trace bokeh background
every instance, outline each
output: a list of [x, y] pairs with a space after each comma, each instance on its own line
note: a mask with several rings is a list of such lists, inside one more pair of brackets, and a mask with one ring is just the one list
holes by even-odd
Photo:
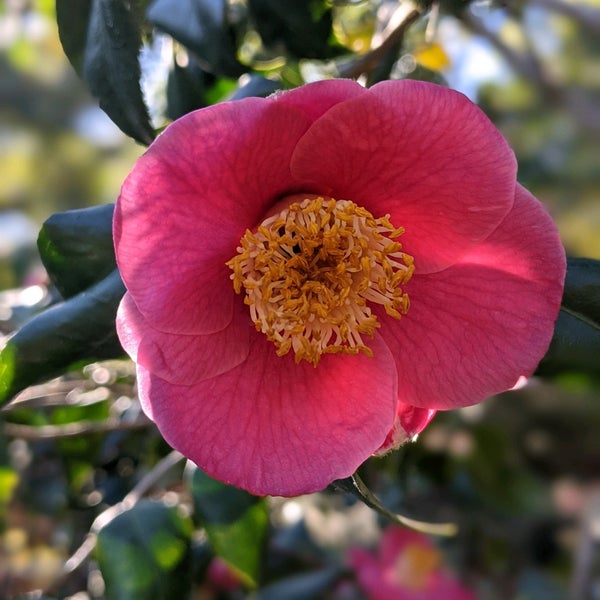
[[[349, 547], [375, 547], [386, 522], [356, 499], [331, 491], [291, 500], [268, 500], [270, 532], [260, 556], [265, 591], [250, 592], [244, 577], [214, 567], [214, 551], [192, 512], [194, 498], [182, 465], [140, 413], [136, 402], [132, 366], [124, 360], [86, 365], [58, 380], [26, 390], [15, 409], [3, 413], [0, 431], [0, 598], [15, 598], [42, 589], [51, 597], [81, 600], [106, 597], [107, 582], [94, 554], [72, 561], [95, 518], [135, 489], [168, 507], [176, 507], [190, 528], [183, 536], [191, 598], [330, 598], [366, 598], [346, 561]], [[438, 541], [446, 564], [479, 598], [600, 599], [600, 369], [598, 357], [591, 356], [585, 369], [547, 370], [520, 389], [498, 396], [478, 406], [437, 416], [417, 442], [382, 460], [371, 460], [360, 470], [363, 479], [387, 507], [426, 521], [455, 521], [461, 530], [455, 538]], [[600, 259], [600, 1], [537, 0], [525, 2], [473, 2], [459, 19], [448, 10], [408, 31], [391, 68], [391, 77], [413, 77], [444, 82], [476, 101], [506, 136], [518, 156], [520, 181], [545, 203], [556, 222], [569, 255]], [[42, 222], [57, 211], [115, 202], [121, 183], [143, 147], [125, 136], [101, 110], [66, 59], [59, 40], [53, 0], [4, 0], [0, 5], [0, 340], [54, 298], [34, 245]], [[334, 2], [332, 27], [338, 45], [359, 54], [376, 44], [386, 9], [391, 16], [398, 2]], [[161, 103], [173, 53], [169, 40], [158, 36], [143, 55], [144, 89], [155, 127], [162, 127], [169, 117]], [[297, 83], [331, 75], [332, 61], [306, 58], [295, 64]], [[235, 88], [235, 80], [223, 78], [209, 91], [218, 99]], [[240, 49], [249, 56], [260, 55], [255, 36], [248, 35]], [[272, 71], [276, 56], [261, 57]], [[142, 598], [124, 593], [107, 597]]]

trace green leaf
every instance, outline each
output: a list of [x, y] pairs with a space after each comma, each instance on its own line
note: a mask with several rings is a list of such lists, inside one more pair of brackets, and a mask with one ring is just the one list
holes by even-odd
[[166, 93], [167, 99], [167, 114], [168, 118], [175, 120], [188, 113], [194, 110], [205, 107], [207, 104], [205, 96], [207, 89], [213, 84], [215, 79], [213, 75], [204, 71], [196, 62], [192, 56], [188, 65], [183, 67], [175, 63], [169, 74]]
[[87, 290], [80, 293], [66, 301], [53, 306], [30, 320], [10, 338], [0, 353], [0, 405], [28, 386], [58, 375], [82, 360], [94, 360], [118, 357], [124, 355], [115, 332], [116, 310], [125, 290], [118, 271], [114, 270], [111, 274]]
[[147, 19], [159, 29], [170, 35], [191, 51], [203, 69], [215, 75], [237, 78], [246, 70], [237, 60], [237, 53], [227, 16], [228, 7], [225, 0], [154, 0], [150, 5], [147, 12]]
[[600, 376], [600, 261], [586, 258], [569, 258], [567, 262], [567, 271], [561, 309], [556, 323], [553, 337], [548, 351], [538, 367], [536, 374], [544, 376], [551, 376], [566, 372], [576, 372], [594, 376]]
[[254, 23], [264, 43], [269, 46], [276, 46], [282, 42], [292, 55], [298, 58], [325, 58], [333, 56], [335, 52], [329, 41], [332, 36], [332, 25], [331, 8], [321, 0], [248, 0], [248, 7]]
[[100, 106], [123, 132], [146, 145], [152, 142], [154, 134], [140, 86], [141, 70], [138, 56], [142, 43], [141, 26], [134, 9], [134, 3], [117, 0], [57, 0], [57, 18], [60, 38], [68, 58], [100, 102]]
[[238, 88], [229, 99], [234, 100], [242, 99], [248, 97], [265, 97], [273, 93], [278, 90], [282, 89], [282, 83], [268, 79], [258, 75], [252, 75], [245, 84]]
[[0, 466], [0, 514], [2, 513], [5, 506], [9, 502], [12, 497], [13, 492], [18, 482], [19, 478], [18, 473], [10, 467], [4, 466]]
[[251, 495], [246, 492], [219, 482], [211, 478], [199, 469], [194, 468], [190, 479], [195, 513], [199, 522], [206, 530], [210, 542], [216, 554], [225, 560], [242, 578], [247, 585], [255, 586], [258, 582], [268, 525], [268, 508], [265, 500]]
[[43, 225], [38, 237], [38, 248], [40, 256], [52, 282], [64, 298], [68, 298], [91, 286], [110, 274], [116, 267], [112, 233], [112, 219], [115, 205], [110, 204], [101, 206], [58, 213], [50, 217]]
[[600, 331], [600, 261], [586, 258], [568, 258], [567, 271], [561, 309], [565, 312], [599, 331]]
[[566, 312], [561, 311], [556, 322], [554, 333], [549, 349], [536, 370], [536, 374], [542, 376], [553, 376], [565, 373], [580, 373], [596, 377], [600, 376], [600, 332], [580, 319]]
[[177, 600], [188, 597], [191, 586], [190, 551], [191, 522], [175, 509], [156, 502], [142, 500], [131, 509], [119, 515], [99, 531], [96, 549], [97, 560], [106, 585], [105, 597], [109, 600]]
[[326, 597], [326, 593], [341, 576], [344, 570], [339, 566], [332, 566], [314, 572], [298, 574], [278, 581], [266, 586], [259, 591], [257, 595], [258, 600], [311, 600]]
[[85, 51], [88, 26], [91, 12], [92, 0], [56, 0], [56, 16], [60, 40], [64, 51], [67, 57], [79, 75], [83, 77], [83, 56]]

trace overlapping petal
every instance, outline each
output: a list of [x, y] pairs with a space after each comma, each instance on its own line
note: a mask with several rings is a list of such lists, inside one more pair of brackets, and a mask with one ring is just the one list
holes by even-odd
[[118, 264], [126, 286], [142, 314], [156, 327], [167, 332], [208, 334], [224, 328], [231, 321], [233, 297], [226, 261], [231, 258], [244, 231], [257, 225], [267, 206], [292, 186], [289, 158], [298, 140], [311, 123], [300, 111], [281, 102], [251, 98], [243, 101], [227, 103], [191, 113], [171, 125], [139, 160], [124, 184], [115, 212], [114, 234]]
[[275, 96], [276, 101], [284, 103], [299, 110], [309, 118], [311, 122], [315, 121], [335, 105], [368, 92], [363, 87], [352, 80], [324, 80], [301, 86]]
[[400, 400], [398, 404], [396, 417], [392, 427], [381, 446], [378, 448], [375, 454], [381, 456], [399, 448], [403, 444], [412, 439], [426, 427], [436, 414], [437, 410], [432, 408], [423, 408], [414, 406], [407, 404]]
[[349, 476], [382, 442], [394, 418], [397, 397], [396, 368], [391, 354], [380, 338], [376, 337], [373, 344], [378, 356], [376, 361], [364, 356], [324, 355], [317, 369], [305, 362], [296, 365], [290, 355], [277, 359], [273, 346], [255, 331], [251, 337], [250, 352], [245, 362], [224, 374], [192, 385], [171, 385], [142, 366], [138, 366], [139, 389], [145, 411], [155, 420], [167, 442], [187, 456], [211, 476], [259, 495], [272, 494], [290, 496], [322, 489], [335, 479]]
[[335, 106], [316, 121], [298, 143], [292, 158], [292, 169], [297, 178], [318, 182], [319, 192], [341, 199], [349, 199], [366, 208], [374, 215], [390, 214], [395, 225], [407, 228], [402, 240], [406, 252], [418, 257], [417, 270], [422, 273], [439, 270], [453, 263], [463, 254], [493, 231], [511, 208], [514, 196], [516, 165], [513, 153], [504, 139], [484, 114], [462, 94], [427, 83], [414, 81], [395, 81], [378, 84], [365, 93]]
[[137, 308], [130, 294], [126, 293], [119, 307], [117, 317], [117, 330], [123, 347], [135, 361], [169, 383], [187, 385], [219, 375], [242, 363], [248, 357], [249, 347], [249, 336], [252, 326], [245, 308], [240, 302], [235, 302], [231, 323], [223, 329], [212, 334], [200, 335], [173, 334], [161, 332], [150, 325]]
[[461, 259], [459, 263], [441, 272], [428, 275], [415, 275], [406, 288], [411, 298], [411, 309], [399, 322], [387, 318], [381, 332], [397, 361], [402, 401], [415, 406], [446, 409], [473, 404], [513, 386], [520, 376], [530, 376], [548, 348], [561, 299], [565, 267], [565, 256], [555, 227], [546, 211], [530, 193], [518, 185], [513, 209], [492, 235]]

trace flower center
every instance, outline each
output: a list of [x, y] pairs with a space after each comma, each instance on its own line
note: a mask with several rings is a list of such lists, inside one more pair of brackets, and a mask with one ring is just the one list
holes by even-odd
[[350, 201], [315, 197], [292, 203], [279, 213], [269, 217], [253, 232], [248, 230], [242, 238], [235, 257], [226, 263], [233, 271], [231, 277], [236, 294], [245, 289], [245, 301], [258, 331], [263, 332], [276, 346], [278, 355], [283, 356], [293, 349], [296, 361], [307, 360], [316, 367], [323, 353], [374, 354], [362, 338], [372, 336], [380, 324], [367, 303], [381, 304], [389, 316], [398, 319], [409, 309], [409, 297], [400, 287], [410, 279], [414, 270], [413, 258], [401, 251], [401, 244], [395, 241], [405, 230], [392, 226], [388, 216], [376, 218], [368, 211]]

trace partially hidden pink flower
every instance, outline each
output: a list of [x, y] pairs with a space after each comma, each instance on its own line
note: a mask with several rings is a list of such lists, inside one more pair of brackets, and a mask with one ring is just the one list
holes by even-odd
[[375, 554], [359, 547], [351, 548], [348, 554], [348, 562], [355, 574], [358, 584], [370, 600], [475, 600], [475, 594], [450, 574], [443, 564], [442, 554], [427, 536], [407, 529], [391, 526], [386, 529]]
[[313, 83], [275, 96], [222, 103], [190, 114], [171, 124], [139, 160], [125, 182], [115, 210], [114, 233], [118, 265], [127, 289], [116, 324], [123, 347], [137, 363], [139, 394], [144, 411], [154, 420], [167, 441], [213, 477], [256, 493], [290, 496], [320, 490], [335, 479], [348, 477], [368, 456], [395, 448], [423, 429], [436, 411], [470, 405], [512, 387], [521, 375], [530, 376], [549, 345], [562, 293], [566, 259], [553, 223], [538, 201], [516, 182], [516, 162], [508, 144], [481, 111], [461, 94], [429, 83], [391, 80], [366, 89], [348, 79]]

